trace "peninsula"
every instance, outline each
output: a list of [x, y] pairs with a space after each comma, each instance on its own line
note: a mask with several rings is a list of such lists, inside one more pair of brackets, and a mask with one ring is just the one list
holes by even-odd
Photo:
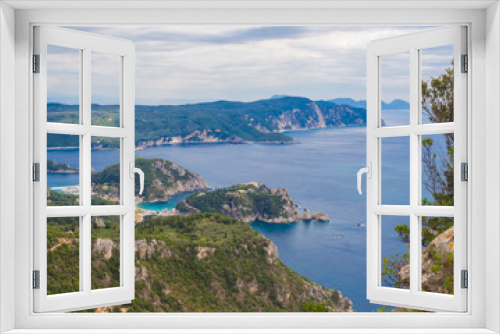
[[269, 223], [286, 223], [302, 221], [309, 221], [328, 222], [329, 218], [327, 214], [319, 212], [315, 212], [311, 214], [310, 210], [304, 209], [303, 215], [298, 211], [297, 206], [289, 195], [286, 189], [281, 187], [276, 189], [269, 188], [263, 184], [256, 182], [251, 182], [211, 191], [200, 192], [190, 195], [183, 201], [178, 203], [176, 207], [181, 213], [192, 214], [202, 212], [216, 213], [249, 223], [257, 220]]

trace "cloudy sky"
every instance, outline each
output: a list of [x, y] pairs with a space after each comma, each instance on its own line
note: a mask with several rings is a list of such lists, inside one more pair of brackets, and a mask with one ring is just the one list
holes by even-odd
[[[428, 27], [337, 27], [315, 26], [209, 26], [82, 27], [72, 28], [132, 40], [136, 47], [136, 104], [178, 104], [222, 100], [251, 101], [270, 97], [275, 94], [282, 94], [307, 97], [315, 100], [342, 97], [365, 99], [366, 47], [370, 40], [400, 35], [426, 29]], [[77, 100], [77, 72], [71, 72], [71, 65], [76, 56], [54, 49], [49, 51], [49, 101], [73, 103]], [[97, 56], [93, 57], [93, 103], [107, 104], [117, 102], [118, 60], [114, 57]], [[403, 55], [386, 67], [386, 73], [391, 78], [384, 81], [384, 101], [408, 97], [408, 64]], [[451, 62], [444, 49], [428, 59], [427, 72], [436, 74]], [[72, 77], [75, 84], [69, 84]]]

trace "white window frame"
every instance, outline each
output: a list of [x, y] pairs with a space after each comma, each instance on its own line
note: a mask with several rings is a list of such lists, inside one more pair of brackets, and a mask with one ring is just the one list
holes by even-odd
[[[367, 161], [371, 169], [371, 177], [367, 179], [367, 296], [370, 301], [377, 304], [407, 307], [433, 311], [440, 310], [463, 312], [467, 309], [467, 290], [461, 287], [461, 270], [467, 270], [467, 182], [461, 180], [460, 165], [467, 162], [467, 126], [466, 122], [467, 108], [467, 74], [461, 71], [461, 55], [467, 55], [466, 26], [461, 26], [439, 28], [373, 41], [368, 45], [367, 56]], [[425, 292], [420, 290], [422, 269], [421, 257], [422, 253], [422, 232], [421, 219], [424, 216], [454, 217], [454, 295]], [[421, 57], [421, 50], [446, 45], [453, 45], [454, 75], [454, 122], [429, 124], [422, 124]], [[454, 167], [454, 206], [423, 206], [421, 196], [422, 178], [421, 135], [440, 134], [454, 133]], [[382, 247], [381, 228], [383, 217], [390, 215], [409, 217], [410, 238], [409, 249], [410, 259], [410, 289], [400, 289], [385, 287], [381, 285], [381, 251]], [[383, 77], [381, 71], [383, 57], [404, 52], [409, 54], [409, 64], [410, 114], [408, 125], [391, 127], [382, 125], [381, 90]], [[382, 139], [392, 137], [409, 138], [409, 161], [410, 193], [408, 205], [387, 205], [382, 203]]]
[[[39, 288], [34, 290], [34, 312], [70, 311], [102, 306], [127, 304], [134, 298], [135, 276], [135, 214], [134, 175], [133, 171], [135, 155], [134, 56], [134, 44], [126, 40], [57, 27], [34, 26], [34, 54], [39, 55], [39, 73], [33, 74], [34, 94], [34, 142], [33, 146], [34, 162], [39, 164], [39, 181], [33, 184], [34, 200], [34, 269], [39, 271]], [[52, 45], [79, 50], [80, 56], [79, 94], [80, 98], [79, 124], [52, 123], [47, 121], [47, 45]], [[68, 293], [47, 295], [47, 219], [52, 217], [76, 217], [80, 219], [79, 238], [79, 291]], [[49, 134], [79, 135], [79, 149], [80, 155], [79, 206], [47, 206], [47, 135]], [[91, 255], [91, 216], [107, 216], [114, 215], [120, 217], [119, 240], [120, 285], [117, 287], [92, 290], [91, 285], [92, 264]], [[119, 62], [120, 116], [120, 123], [118, 127], [95, 126], [91, 124], [91, 89], [92, 83], [91, 72], [92, 54], [96, 52], [115, 56]], [[120, 140], [120, 202], [116, 205], [91, 205], [91, 136], [114, 138]]]
[[[497, 169], [500, 162], [499, 110], [500, 70], [500, 13], [497, 2], [456, 2], [436, 1], [432, 3], [411, 1], [392, 3], [382, 1], [366, 3], [342, 1], [329, 3], [283, 2], [223, 4], [215, 1], [182, 5], [176, 2], [160, 4], [146, 1], [142, 5], [134, 2], [135, 9], [94, 9], [117, 6], [109, 2], [83, 1], [73, 5], [50, 2], [11, 2], [1, 4], [0, 23], [15, 31], [15, 42], [5, 29], [0, 32], [0, 41], [3, 53], [0, 57], [1, 70], [15, 64], [15, 77], [1, 78], [2, 107], [0, 116], [15, 129], [15, 147], [10, 149], [9, 132], [1, 133], [1, 158], [15, 160], [15, 165], [0, 161], [1, 180], [16, 188], [15, 203], [7, 201], [9, 193], [2, 185], [1, 209], [10, 203], [15, 205], [15, 229], [4, 220], [14, 216], [2, 210], [1, 232], [15, 232], [15, 238], [1, 234], [2, 247], [0, 251], [2, 271], [0, 315], [5, 322], [1, 330], [15, 329], [15, 333], [56, 332], [69, 332], [65, 329], [88, 329], [85, 332], [130, 332], [156, 329], [160, 332], [181, 332], [256, 333], [339, 333], [343, 332], [358, 333], [490, 333], [500, 331], [499, 312], [499, 247], [500, 231], [497, 223], [500, 219], [500, 176]], [[471, 60], [469, 82], [469, 119], [468, 123], [470, 162], [469, 205], [468, 216], [474, 229], [469, 228], [469, 253], [470, 287], [468, 291], [469, 309], [467, 313], [405, 314], [148, 314], [32, 314], [31, 268], [33, 263], [30, 257], [32, 214], [28, 209], [32, 203], [28, 194], [32, 192], [31, 173], [31, 141], [32, 125], [30, 60], [32, 36], [30, 32], [34, 24], [63, 25], [139, 24], [223, 24], [340, 25], [350, 24], [397, 25], [403, 22], [407, 25], [447, 25], [464, 24], [469, 27], [469, 55]], [[15, 100], [7, 98], [9, 78], [11, 83], [15, 78]], [[15, 181], [10, 181], [4, 171], [11, 171], [15, 168]], [[28, 8], [14, 12], [9, 5]], [[147, 9], [148, 6], [163, 6], [163, 9]], [[7, 107], [11, 116], [15, 106], [15, 118], [8, 116]], [[59, 6], [69, 6], [70, 8], [54, 10]], [[15, 249], [14, 256], [5, 251]], [[122, 1], [123, 7], [133, 3]], [[11, 58], [15, 45], [15, 61]], [[490, 172], [487, 182], [485, 172]]]

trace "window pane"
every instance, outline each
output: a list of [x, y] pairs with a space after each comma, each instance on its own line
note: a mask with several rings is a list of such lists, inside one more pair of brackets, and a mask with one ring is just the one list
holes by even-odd
[[65, 217], [63, 218], [47, 218], [47, 294], [49, 295], [73, 292], [79, 291], [80, 251], [79, 235], [80, 217]]
[[79, 196], [80, 190], [80, 184], [79, 171], [80, 169], [79, 156], [80, 137], [76, 135], [52, 134], [47, 134], [47, 206], [71, 206], [80, 205], [80, 200]]
[[433, 123], [453, 122], [454, 117], [453, 108], [454, 87], [453, 62], [453, 45], [444, 46], [426, 49], [421, 50], [422, 105], [422, 124]]
[[47, 122], [53, 122], [79, 124], [80, 96], [80, 50], [51, 45], [47, 45]]
[[410, 220], [409, 216], [381, 216], [381, 255], [382, 259], [381, 264], [381, 286], [403, 289], [410, 289], [410, 256], [409, 252], [410, 238]]
[[453, 158], [454, 142], [454, 134], [449, 133], [447, 134], [429, 135], [421, 136], [422, 148], [422, 188], [421, 192], [422, 200], [422, 205], [454, 206], [454, 162]]
[[120, 127], [120, 97], [121, 61], [121, 57], [116, 55], [107, 54], [92, 52], [92, 88], [91, 86], [92, 112], [91, 121], [92, 125]]
[[92, 152], [91, 156], [92, 174], [92, 205], [115, 205], [120, 204], [120, 179], [121, 175], [120, 156], [120, 144], [121, 140], [119, 138], [99, 137], [92, 137]]
[[421, 290], [423, 291], [447, 294], [454, 294], [454, 221], [453, 217], [422, 217], [422, 283]]
[[409, 137], [390, 137], [390, 138], [381, 138], [381, 183], [382, 205], [409, 205], [410, 199], [409, 191], [410, 183], [410, 144]]
[[381, 110], [382, 126], [401, 126], [410, 124], [409, 110], [410, 82], [410, 55], [409, 52], [380, 56], [381, 84]]
[[92, 216], [92, 289], [98, 289], [116, 287], [120, 287], [120, 216]]

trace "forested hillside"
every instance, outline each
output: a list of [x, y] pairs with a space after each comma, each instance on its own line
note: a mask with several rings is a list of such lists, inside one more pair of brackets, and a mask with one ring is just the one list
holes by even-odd
[[[307, 98], [293, 97], [281, 97], [249, 102], [240, 102], [222, 101], [174, 106], [164, 105], [156, 106], [136, 105], [136, 146], [143, 147], [176, 143], [219, 142], [241, 143], [248, 142], [275, 143], [293, 143], [293, 138], [281, 131], [343, 126], [361, 126], [366, 124], [366, 109], [337, 104], [330, 101], [313, 101]], [[48, 120], [52, 122], [78, 123], [78, 106], [55, 103], [47, 104]], [[111, 105], [93, 105], [92, 125], [119, 126], [119, 107]], [[48, 141], [48, 147], [56, 147], [73, 146], [77, 143], [62, 143], [49, 136]], [[108, 147], [113, 145], [105, 142], [100, 144]], [[94, 147], [99, 145], [94, 141]]]
[[[278, 257], [278, 249], [270, 240], [257, 233], [246, 223], [216, 214], [197, 214], [189, 216], [150, 217], [136, 226], [135, 254], [136, 258], [136, 294], [132, 304], [89, 310], [95, 312], [253, 312], [305, 311], [328, 312], [352, 311], [352, 302], [337, 291], [324, 288], [286, 267]], [[48, 269], [49, 275], [48, 294], [77, 291], [79, 235], [78, 219], [68, 218], [55, 218], [48, 222]], [[92, 235], [92, 288], [117, 287], [119, 280], [119, 224], [109, 217], [99, 220], [93, 220]]]

